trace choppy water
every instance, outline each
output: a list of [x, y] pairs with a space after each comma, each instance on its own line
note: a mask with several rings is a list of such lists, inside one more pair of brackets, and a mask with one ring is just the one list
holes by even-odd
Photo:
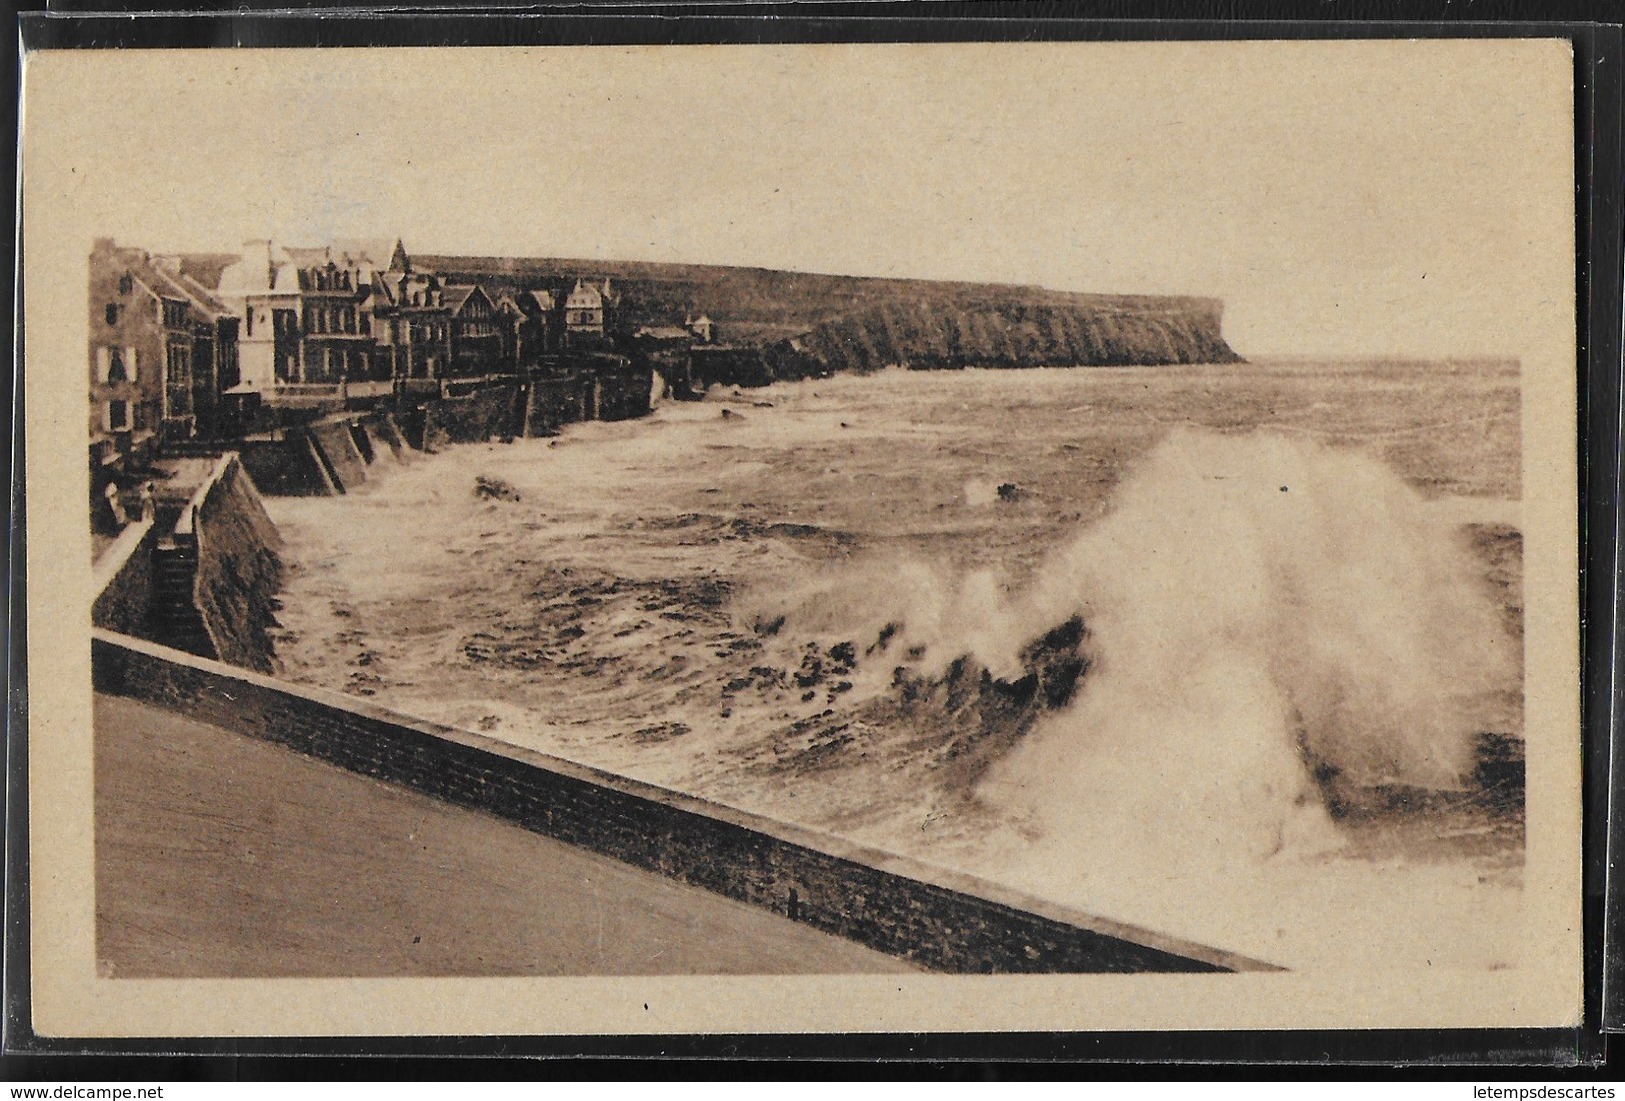
[[[1510, 364], [1275, 364], [1221, 367], [888, 374], [781, 385], [662, 408], [646, 421], [574, 426], [560, 439], [459, 447], [386, 472], [347, 498], [271, 500], [291, 561], [279, 649], [288, 677], [378, 697], [386, 705], [969, 871], [1092, 910], [1293, 965], [1515, 966], [1521, 893], [1522, 809], [1474, 797], [1473, 736], [1521, 737], [1518, 374]], [[1338, 792], [1409, 792], [1333, 817]], [[478, 476], [509, 482], [518, 501], [476, 496]]]

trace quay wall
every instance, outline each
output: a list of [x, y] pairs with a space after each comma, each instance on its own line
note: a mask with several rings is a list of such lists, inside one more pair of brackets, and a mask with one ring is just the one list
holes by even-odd
[[312, 424], [308, 430], [312, 442], [319, 453], [336, 490], [341, 493], [358, 486], [366, 481], [366, 462], [352, 437], [349, 423], [344, 420], [333, 420]]
[[593, 382], [585, 379], [537, 379], [530, 384], [525, 415], [524, 435], [531, 437], [554, 436], [564, 425], [589, 420], [593, 402]]
[[446, 398], [428, 403], [424, 408], [423, 445], [427, 450], [454, 443], [484, 442], [495, 436], [518, 436], [521, 428], [517, 407], [518, 390], [514, 385], [494, 385], [485, 387], [465, 397]]
[[647, 416], [652, 410], [651, 402], [654, 382], [652, 369], [616, 372], [604, 375], [599, 382], [598, 418], [605, 421], [627, 420]]
[[242, 667], [270, 673], [276, 664], [269, 630], [276, 625], [274, 601], [282, 579], [281, 538], [240, 460], [229, 455], [194, 509], [193, 528], [197, 544], [197, 571], [192, 598], [220, 660]]
[[262, 492], [276, 496], [329, 496], [337, 491], [309, 436], [301, 428], [289, 432], [284, 439], [239, 441], [232, 445], [238, 452], [256, 487]]
[[94, 574], [97, 594], [92, 603], [92, 626], [141, 637], [150, 637], [149, 624], [155, 584], [154, 551], [156, 547], [158, 528], [151, 518], [129, 524], [94, 563]]
[[362, 420], [362, 428], [371, 442], [374, 455], [374, 462], [391, 459], [398, 463], [403, 463], [409, 460], [410, 449], [391, 415], [387, 413], [379, 413]]
[[373, 465], [376, 460], [373, 438], [367, 431], [362, 421], [358, 418], [349, 422], [347, 427], [351, 440], [364, 463], [368, 466]]
[[286, 429], [281, 439], [244, 440], [233, 444], [257, 489], [272, 496], [329, 496], [345, 492], [367, 481], [369, 468], [381, 461], [407, 461], [413, 448], [393, 416], [387, 413], [369, 413], [329, 420]]
[[768, 910], [933, 969], [956, 972], [1200, 972], [1275, 969], [1257, 961], [1081, 913], [970, 878], [467, 732], [400, 716], [365, 701], [294, 685], [100, 629], [93, 635], [93, 667], [97, 690], [135, 698], [356, 771], [514, 822], [524, 828]]

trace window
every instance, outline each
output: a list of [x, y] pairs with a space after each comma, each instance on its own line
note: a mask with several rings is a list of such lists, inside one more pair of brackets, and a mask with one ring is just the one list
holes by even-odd
[[120, 308], [117, 303], [108, 303], [105, 308], [105, 320], [108, 325], [115, 325], [118, 323]]
[[137, 379], [137, 356], [135, 347], [122, 348], [101, 346], [96, 349], [96, 381], [103, 384], [135, 383]]
[[246, 323], [245, 332], [245, 336], [252, 337], [253, 333], [254, 319], [255, 311], [251, 308], [245, 309], [245, 319]]
[[131, 293], [133, 289], [133, 278], [131, 274], [127, 272], [119, 279], [119, 293], [122, 295], [127, 295]]
[[168, 370], [165, 382], [166, 414], [171, 417], [188, 416], [192, 411], [191, 386], [191, 365], [189, 352], [184, 346], [171, 346], [168, 350], [167, 364]]
[[114, 400], [105, 403], [103, 411], [104, 417], [104, 424], [107, 431], [116, 433], [132, 431], [130, 404], [127, 400]]

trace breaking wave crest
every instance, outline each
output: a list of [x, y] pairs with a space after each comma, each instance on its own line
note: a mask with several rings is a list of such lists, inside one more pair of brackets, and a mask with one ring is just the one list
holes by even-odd
[[971, 763], [953, 774], [980, 803], [1025, 823], [1031, 866], [1053, 872], [1061, 853], [1147, 867], [1324, 852], [1340, 843], [1332, 815], [1348, 792], [1387, 786], [1439, 792], [1470, 784], [1479, 736], [1495, 728], [1494, 700], [1520, 676], [1516, 645], [1462, 535], [1428, 517], [1421, 497], [1380, 460], [1299, 438], [1181, 430], [1171, 433], [1116, 490], [1108, 513], [1050, 556], [1019, 588], [992, 571], [961, 575], [921, 562], [870, 562], [754, 605], [757, 620], [792, 637], [817, 635], [858, 639], [853, 681], [882, 708], [930, 707], [944, 753]]

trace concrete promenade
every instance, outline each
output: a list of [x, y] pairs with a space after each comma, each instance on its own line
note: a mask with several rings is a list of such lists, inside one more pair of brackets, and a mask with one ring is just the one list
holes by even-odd
[[96, 695], [97, 932], [102, 973], [128, 977], [303, 977], [868, 973], [913, 970], [905, 962], [755, 907], [551, 839], [483, 814], [301, 756], [284, 748], [123, 697]]

